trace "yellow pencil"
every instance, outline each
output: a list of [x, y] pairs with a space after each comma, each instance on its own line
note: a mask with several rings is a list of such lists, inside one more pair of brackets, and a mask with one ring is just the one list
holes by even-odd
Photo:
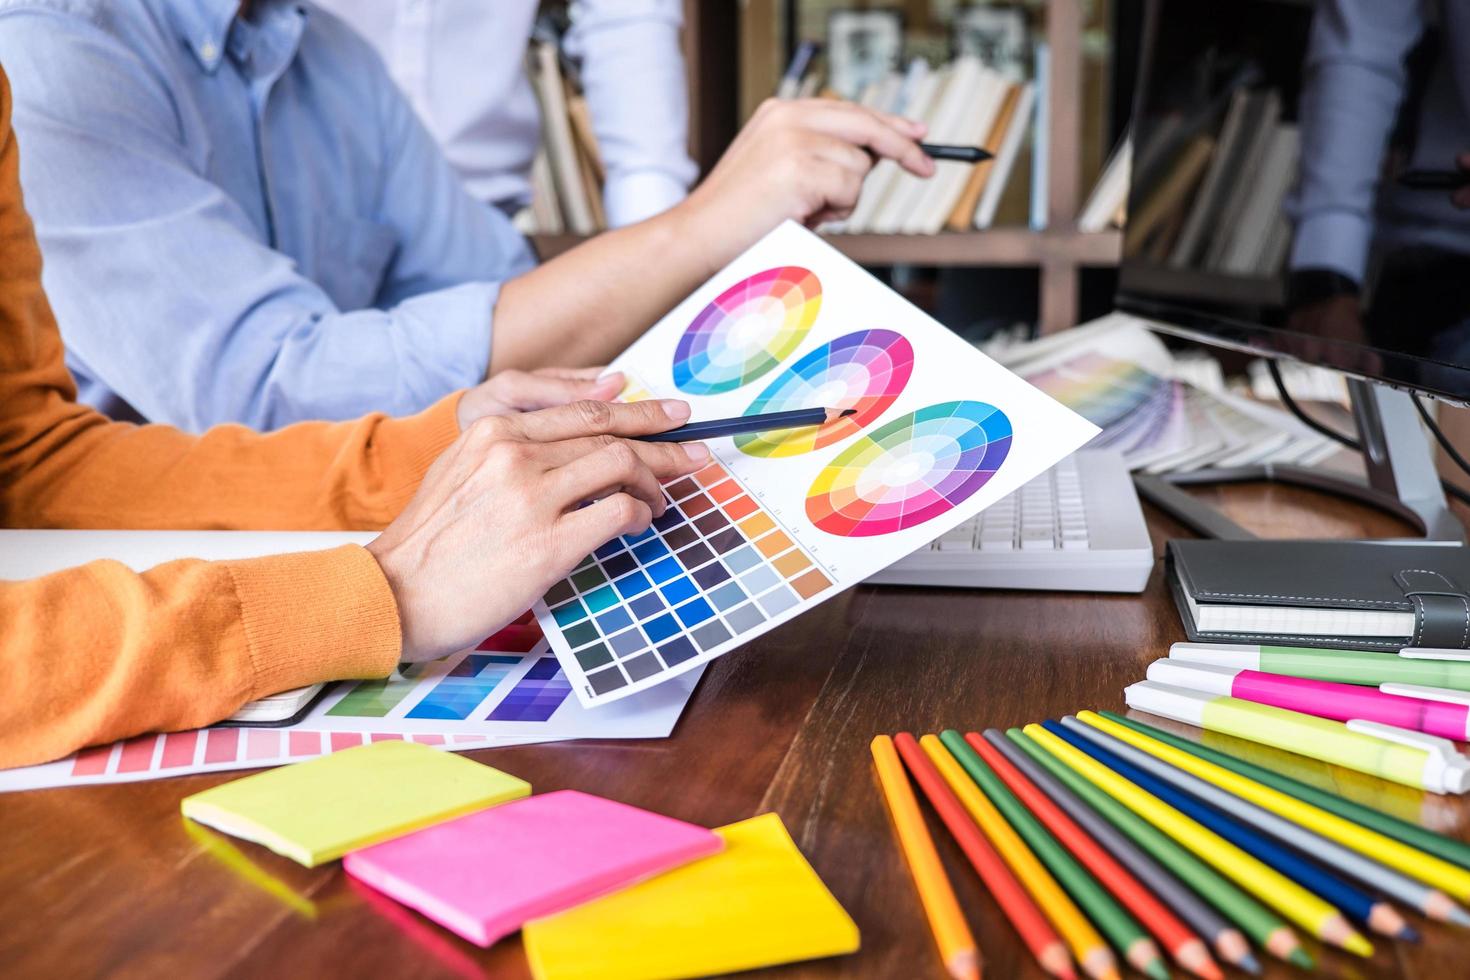
[[978, 980], [980, 973], [980, 957], [977, 945], [960, 909], [958, 901], [947, 878], [891, 738], [885, 734], [874, 737], [870, 747], [885, 800], [892, 816], [896, 835], [912, 876], [947, 970], [957, 980]]
[[1034, 724], [1024, 728], [1025, 733], [1116, 800], [1164, 832], [1264, 902], [1318, 938], [1366, 958], [1374, 953], [1371, 944], [1347, 924], [1340, 910], [1313, 893], [1061, 739], [1042, 726]]
[[[1445, 891], [1463, 900], [1470, 900], [1470, 871], [1445, 860], [1198, 757], [1121, 726], [1103, 728], [1138, 748], [1223, 789], [1412, 877]], [[1435, 909], [1430, 913], [1445, 919], [1447, 910]]]
[[1088, 974], [1100, 980], [1115, 980], [1119, 976], [1116, 958], [1104, 940], [1056, 880], [1046, 869], [936, 736], [929, 733], [920, 739], [920, 744], [962, 804], [1043, 911], [1073, 952], [1074, 956]]

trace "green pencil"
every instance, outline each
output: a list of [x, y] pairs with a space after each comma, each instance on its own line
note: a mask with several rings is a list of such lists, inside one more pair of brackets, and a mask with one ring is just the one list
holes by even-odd
[[1020, 748], [1075, 794], [1240, 928], [1252, 941], [1269, 950], [1276, 948], [1275, 937], [1293, 932], [1284, 920], [1162, 832], [1129, 810], [1043, 748], [1018, 728], [1010, 728], [1006, 734]]
[[1251, 763], [1160, 729], [1111, 712], [1101, 711], [1104, 717], [1184, 751], [1359, 824], [1449, 861], [1470, 869], [1470, 845], [1445, 837], [1430, 830]]
[[940, 740], [1015, 830], [1100, 930], [1135, 968], [1158, 980], [1167, 980], [1169, 973], [1157, 946], [1136, 919], [1114, 899], [1090, 873], [1078, 863], [1014, 795], [957, 730], [950, 729], [940, 733]]

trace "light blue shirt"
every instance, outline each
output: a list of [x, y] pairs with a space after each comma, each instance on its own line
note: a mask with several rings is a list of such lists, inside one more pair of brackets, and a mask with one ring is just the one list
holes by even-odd
[[[1292, 268], [1330, 268], [1363, 283], [1372, 253], [1409, 245], [1426, 245], [1470, 254], [1470, 213], [1453, 207], [1448, 191], [1409, 190], [1381, 180], [1385, 151], [1409, 83], [1405, 60], [1431, 21], [1426, 0], [1318, 0], [1312, 24], [1300, 112], [1302, 161], [1299, 187], [1290, 207], [1297, 224], [1290, 263]], [[1438, 0], [1441, 40], [1413, 126], [1417, 135], [1405, 169], [1455, 170], [1457, 154], [1470, 150], [1470, 0]]]
[[251, 22], [236, 18], [239, 0], [8, 0], [0, 3], [0, 60], [12, 81], [23, 190], [42, 245], [45, 281], [84, 400], [118, 417], [143, 418], [196, 430], [227, 421], [269, 430], [304, 418], [346, 419], [372, 410], [409, 414], [485, 376], [498, 286], [533, 265], [528, 245], [500, 212], [471, 199], [371, 49], [339, 21], [302, 3], [256, 0]]

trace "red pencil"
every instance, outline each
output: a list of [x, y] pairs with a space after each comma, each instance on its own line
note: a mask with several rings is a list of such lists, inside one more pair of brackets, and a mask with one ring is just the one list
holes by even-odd
[[964, 738], [996, 772], [1004, 783], [1053, 835], [1118, 898], [1160, 942], [1181, 966], [1208, 980], [1222, 980], [1223, 975], [1209, 953], [1206, 944], [1078, 824], [978, 733], [970, 732]]
[[1075, 980], [1071, 957], [1066, 946], [1013, 874], [976, 826], [911, 734], [901, 733], [892, 738], [899, 754], [935, 810], [948, 828], [987, 887], [1043, 969], [1062, 980]]

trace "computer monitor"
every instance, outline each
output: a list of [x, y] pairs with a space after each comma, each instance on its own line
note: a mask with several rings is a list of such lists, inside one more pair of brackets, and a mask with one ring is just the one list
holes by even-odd
[[[1317, 473], [1278, 471], [1201, 474], [1198, 479], [1284, 478], [1354, 493], [1413, 517], [1431, 537], [1462, 537], [1460, 525], [1449, 518], [1416, 410], [1405, 392], [1470, 403], [1470, 24], [1434, 21], [1433, 5], [1405, 0], [1237, 0], [1231, 3], [1149, 0], [1131, 125], [1134, 163], [1117, 306], [1155, 322], [1165, 331], [1229, 348], [1333, 368], [1348, 374], [1371, 487], [1339, 485]], [[1140, 487], [1149, 496], [1168, 495], [1156, 482]], [[1192, 499], [1176, 492], [1166, 507]]]

